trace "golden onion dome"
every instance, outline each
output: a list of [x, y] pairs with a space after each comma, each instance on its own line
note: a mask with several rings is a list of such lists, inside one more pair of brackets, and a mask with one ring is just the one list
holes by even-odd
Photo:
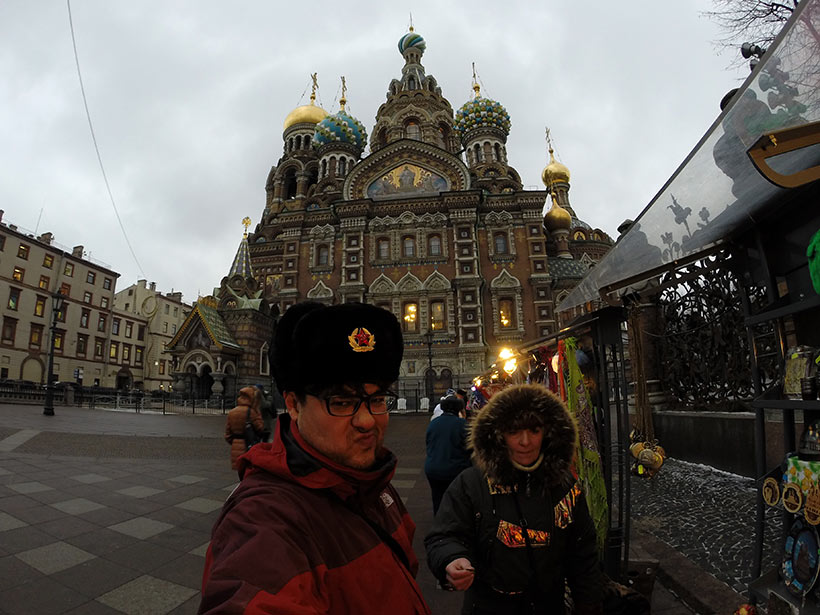
[[285, 130], [294, 125], [300, 123], [305, 123], [316, 124], [322, 121], [328, 114], [325, 110], [311, 102], [311, 104], [300, 106], [290, 112], [285, 120], [283, 129]]
[[542, 181], [548, 188], [557, 183], [569, 183], [570, 177], [570, 171], [565, 165], [555, 160], [553, 149], [549, 148], [550, 158], [550, 163], [543, 169], [542, 176]]
[[545, 229], [550, 232], [561, 230], [570, 230], [572, 223], [572, 219], [571, 214], [554, 200], [550, 210], [545, 214], [543, 224]]

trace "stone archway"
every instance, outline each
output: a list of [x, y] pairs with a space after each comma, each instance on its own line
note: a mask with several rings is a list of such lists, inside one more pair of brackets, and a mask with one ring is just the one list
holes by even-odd
[[133, 378], [131, 372], [126, 368], [121, 368], [116, 376], [116, 386], [117, 390], [124, 390], [131, 389], [133, 385]]
[[21, 364], [21, 369], [20, 380], [29, 381], [37, 383], [45, 383], [45, 371], [42, 363], [37, 359], [29, 357]]
[[197, 399], [209, 399], [212, 394], [212, 389], [214, 382], [210, 365], [209, 364], [202, 365], [197, 384]]

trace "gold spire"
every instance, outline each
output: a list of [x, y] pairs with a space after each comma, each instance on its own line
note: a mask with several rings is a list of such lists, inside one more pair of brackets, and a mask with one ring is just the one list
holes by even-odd
[[555, 159], [554, 152], [551, 141], [550, 129], [545, 127], [546, 138], [550, 160], [547, 166], [542, 170], [542, 180], [546, 187], [550, 189], [557, 183], [569, 183], [570, 177], [570, 172], [567, 167]]
[[312, 84], [309, 104], [300, 106], [291, 111], [285, 119], [283, 128], [286, 130], [295, 124], [306, 123], [315, 124], [321, 121], [327, 116], [327, 112], [315, 104], [317, 88], [318, 88], [317, 73], [311, 73]]
[[341, 77], [342, 91], [340, 101], [340, 110], [345, 112], [345, 105], [347, 101], [345, 95], [346, 97], [346, 86], [345, 77], [343, 76]]
[[250, 217], [247, 216], [242, 219], [242, 223], [245, 228], [244, 233], [244, 238], [247, 238], [248, 234], [248, 232], [247, 231], [252, 222], [250, 218]]
[[310, 97], [310, 104], [313, 105], [315, 104], [316, 95], [316, 91], [318, 87], [317, 77], [317, 73], [311, 73], [312, 85], [312, 89]]
[[478, 83], [475, 67], [475, 62], [472, 62], [472, 79], [473, 83], [472, 88], [475, 94], [475, 98], [480, 98], [480, 86]]
[[412, 17], [412, 12], [410, 12], [410, 19], [409, 32], [414, 32], [414, 29]]

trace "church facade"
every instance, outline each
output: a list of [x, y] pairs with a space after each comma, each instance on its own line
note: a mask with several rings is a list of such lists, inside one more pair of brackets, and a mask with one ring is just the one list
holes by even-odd
[[[386, 100], [379, 108], [368, 140], [366, 127], [347, 112], [344, 86], [338, 112], [331, 114], [315, 104], [315, 81], [310, 103], [294, 109], [284, 121], [283, 154], [268, 174], [262, 219], [245, 238], [236, 259], [246, 250], [247, 265], [235, 259], [229, 275], [204, 307], [219, 315], [228, 330], [239, 325], [251, 304], [259, 311], [253, 331], [262, 336], [242, 351], [228, 344], [230, 353], [244, 352], [257, 359], [254, 373], [235, 373], [239, 383], [257, 381], [267, 367], [260, 354], [271, 338], [261, 330], [297, 301], [312, 300], [330, 304], [361, 300], [391, 310], [403, 324], [405, 347], [398, 391], [409, 401], [467, 384], [498, 356], [500, 349], [554, 333], [559, 325], [553, 308], [614, 243], [607, 234], [579, 220], [569, 202], [570, 171], [551, 154], [543, 173], [545, 190], [524, 190], [518, 172], [508, 164], [506, 145], [512, 122], [502, 104], [482, 96], [476, 83], [474, 96], [455, 111], [437, 83], [421, 63], [426, 41], [411, 29], [397, 44], [404, 63], [399, 76], [388, 83]], [[175, 337], [171, 350], [185, 369], [185, 347], [196, 348], [193, 324]], [[200, 347], [217, 342], [212, 334]]]

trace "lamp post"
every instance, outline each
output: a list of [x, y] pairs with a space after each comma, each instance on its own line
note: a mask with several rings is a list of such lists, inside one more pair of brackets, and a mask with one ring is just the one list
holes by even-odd
[[427, 345], [428, 353], [428, 366], [426, 382], [426, 393], [430, 402], [430, 407], [432, 410], [433, 404], [433, 380], [432, 357], [432, 346], [434, 335], [433, 329], [426, 331], [423, 337]]
[[53, 398], [54, 396], [53, 379], [53, 361], [55, 341], [57, 317], [58, 313], [62, 310], [64, 303], [62, 292], [52, 293], [52, 302], [51, 325], [50, 329], [51, 333], [48, 356], [48, 363], [46, 391], [43, 414], [49, 416], [54, 416]]

